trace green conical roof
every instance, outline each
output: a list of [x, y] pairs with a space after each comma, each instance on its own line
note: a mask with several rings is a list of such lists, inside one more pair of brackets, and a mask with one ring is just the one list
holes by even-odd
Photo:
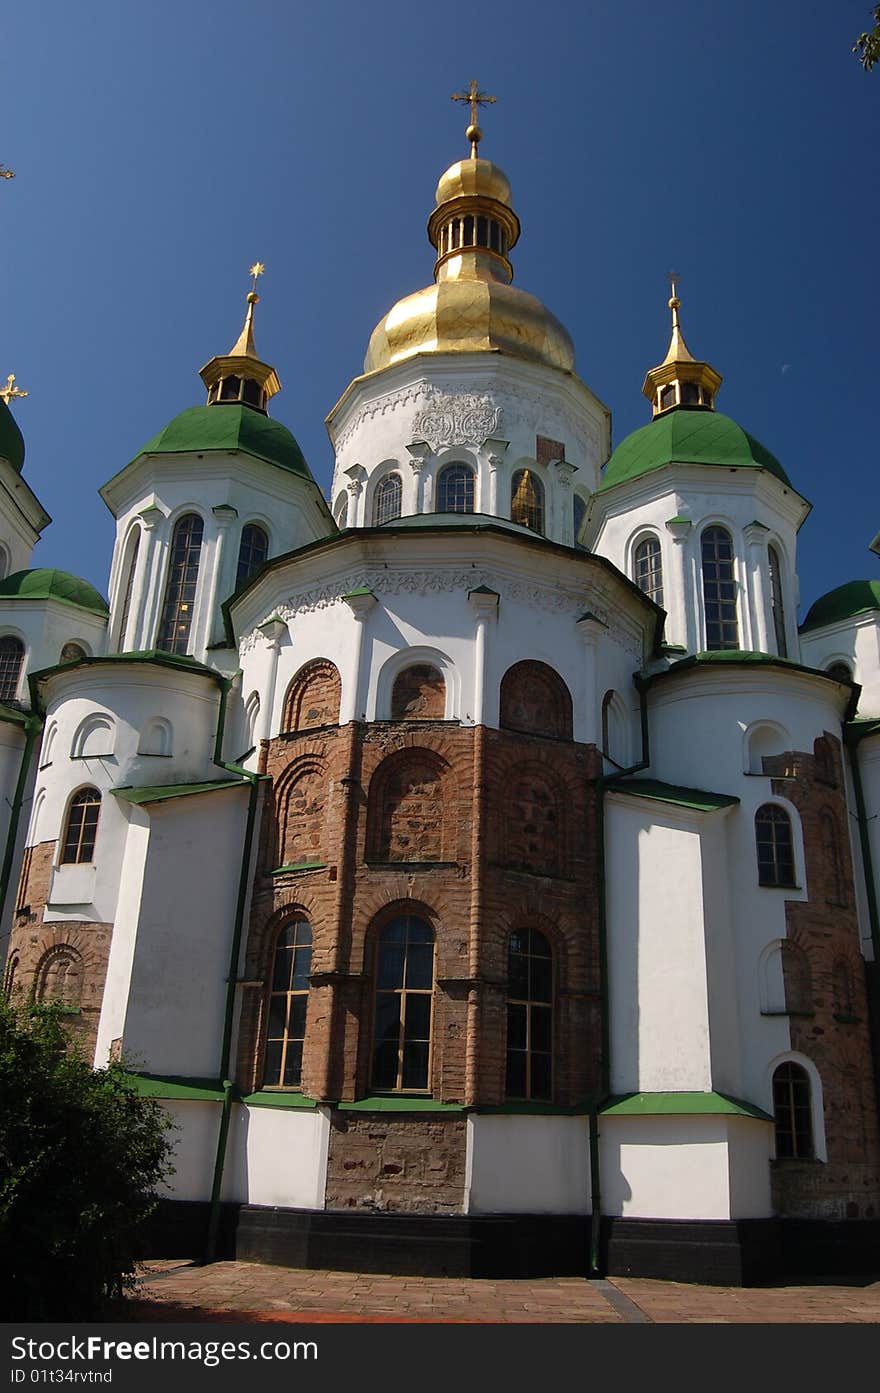
[[765, 468], [790, 487], [790, 481], [779, 461], [764, 446], [729, 417], [713, 410], [678, 407], [658, 416], [648, 424], [627, 436], [612, 454], [603, 473], [600, 491], [648, 473], [669, 463], [692, 463], [728, 467]]
[[172, 454], [181, 452], [242, 451], [314, 482], [306, 461], [295, 438], [289, 430], [279, 422], [242, 403], [221, 403], [208, 406], [192, 407], [179, 414], [145, 445], [138, 454]]
[[801, 627], [802, 632], [853, 617], [861, 613], [880, 610], [880, 580], [853, 580], [833, 589], [817, 599], [809, 610]]
[[108, 614], [109, 606], [97, 590], [85, 580], [63, 570], [44, 568], [17, 571], [0, 581], [0, 603], [18, 599], [37, 600], [54, 599], [103, 616]]
[[25, 456], [25, 446], [22, 434], [6, 402], [0, 397], [0, 457], [7, 459], [17, 472], [21, 473]]

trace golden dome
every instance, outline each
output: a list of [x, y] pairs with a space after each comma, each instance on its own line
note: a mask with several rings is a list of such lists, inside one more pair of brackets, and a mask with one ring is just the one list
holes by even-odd
[[467, 133], [472, 143], [472, 157], [455, 162], [443, 173], [436, 188], [436, 205], [428, 221], [428, 237], [436, 250], [435, 283], [398, 301], [372, 332], [365, 360], [364, 372], [372, 372], [423, 353], [498, 352], [572, 372], [575, 368], [574, 345], [565, 328], [536, 297], [511, 285], [513, 270], [507, 255], [518, 239], [521, 225], [511, 203], [511, 188], [505, 173], [490, 161], [478, 157], [473, 125]]
[[442, 353], [496, 351], [573, 372], [575, 368], [574, 346], [568, 332], [535, 295], [494, 280], [473, 279], [442, 280], [400, 300], [373, 330], [364, 365], [365, 372], [375, 371], [421, 353]]
[[440, 178], [435, 193], [435, 202], [438, 206], [460, 197], [477, 195], [497, 201], [511, 207], [511, 188], [508, 178], [500, 168], [489, 160], [477, 157], [460, 160], [451, 165]]

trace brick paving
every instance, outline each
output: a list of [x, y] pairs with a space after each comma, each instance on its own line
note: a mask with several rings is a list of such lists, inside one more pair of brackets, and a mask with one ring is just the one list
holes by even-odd
[[861, 1277], [830, 1283], [749, 1288], [714, 1287], [637, 1278], [500, 1280], [430, 1278], [294, 1269], [242, 1262], [221, 1262], [206, 1266], [165, 1260], [144, 1264], [137, 1287], [120, 1309], [120, 1320], [146, 1321], [431, 1322], [474, 1323], [880, 1323], [880, 1278]]

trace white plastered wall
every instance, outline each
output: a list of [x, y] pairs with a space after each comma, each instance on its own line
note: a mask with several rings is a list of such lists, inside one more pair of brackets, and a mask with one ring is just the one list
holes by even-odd
[[471, 1114], [468, 1118], [465, 1193], [465, 1213], [531, 1213], [582, 1214], [590, 1212], [590, 1165], [588, 1123], [586, 1117]]

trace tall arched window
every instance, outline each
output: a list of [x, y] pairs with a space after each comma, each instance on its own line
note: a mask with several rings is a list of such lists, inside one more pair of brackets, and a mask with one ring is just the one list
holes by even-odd
[[755, 817], [755, 830], [759, 885], [770, 887], [795, 887], [793, 841], [791, 821], [785, 810], [774, 804], [765, 804], [758, 808]]
[[574, 545], [576, 549], [585, 551], [589, 550], [581, 536], [587, 513], [587, 503], [579, 493], [573, 493], [573, 529]]
[[186, 653], [189, 647], [189, 633], [195, 608], [195, 593], [199, 578], [199, 557], [202, 551], [202, 536], [205, 526], [197, 513], [186, 513], [177, 523], [171, 543], [171, 555], [168, 561], [168, 575], [156, 647], [167, 653]]
[[787, 646], [782, 581], [782, 574], [779, 555], [775, 547], [771, 545], [768, 548], [768, 555], [770, 586], [770, 599], [778, 656], [787, 657]]
[[380, 932], [376, 950], [372, 1086], [379, 1091], [427, 1091], [429, 1087], [431, 1026], [434, 971], [434, 933], [431, 925], [414, 915], [401, 915], [390, 921]]
[[461, 463], [447, 465], [440, 473], [437, 483], [437, 498], [436, 511], [450, 513], [474, 513], [475, 483], [474, 472], [468, 465]]
[[117, 635], [117, 643], [120, 651], [125, 651], [126, 640], [138, 557], [141, 533], [140, 528], [135, 527], [130, 536], [127, 544], [124, 574], [124, 589]]
[[814, 1152], [810, 1079], [806, 1070], [796, 1063], [789, 1061], [778, 1066], [773, 1075], [773, 1100], [775, 1131], [776, 1155], [778, 1159], [812, 1159]]
[[378, 525], [401, 517], [402, 501], [402, 480], [400, 474], [395, 472], [386, 476], [378, 485], [375, 491], [373, 502], [373, 525]]
[[267, 1088], [298, 1088], [301, 1083], [303, 1046], [305, 1037], [312, 945], [312, 926], [304, 919], [293, 919], [281, 927], [276, 941], [267, 1014], [267, 1029], [263, 1076], [263, 1086]]
[[514, 472], [511, 482], [511, 520], [543, 535], [545, 528], [544, 488], [540, 479], [529, 468]]
[[663, 585], [661, 545], [659, 539], [652, 535], [640, 542], [634, 553], [634, 580], [641, 590], [659, 605], [663, 606]]
[[175, 527], [171, 547], [165, 594], [156, 648], [173, 653], [184, 654], [188, 652], [199, 570], [199, 564], [203, 533], [203, 520], [198, 514], [188, 514], [180, 518]]
[[711, 650], [739, 649], [736, 589], [733, 542], [730, 533], [722, 526], [712, 525], [703, 532], [701, 540], [702, 574], [706, 632], [706, 649]]
[[79, 790], [70, 802], [60, 857], [60, 864], [72, 864], [93, 862], [100, 809], [101, 795], [96, 788], [89, 787]]
[[242, 530], [236, 574], [236, 590], [261, 567], [268, 557], [269, 541], [265, 530], [257, 524], [247, 524]]
[[513, 931], [508, 942], [507, 1060], [506, 1081], [506, 1097], [550, 1101], [552, 1097], [552, 1001], [553, 993], [551, 948], [545, 937], [535, 929]]
[[25, 650], [24, 645], [16, 636], [7, 634], [0, 637], [0, 701], [14, 701], [18, 695], [19, 686]]

